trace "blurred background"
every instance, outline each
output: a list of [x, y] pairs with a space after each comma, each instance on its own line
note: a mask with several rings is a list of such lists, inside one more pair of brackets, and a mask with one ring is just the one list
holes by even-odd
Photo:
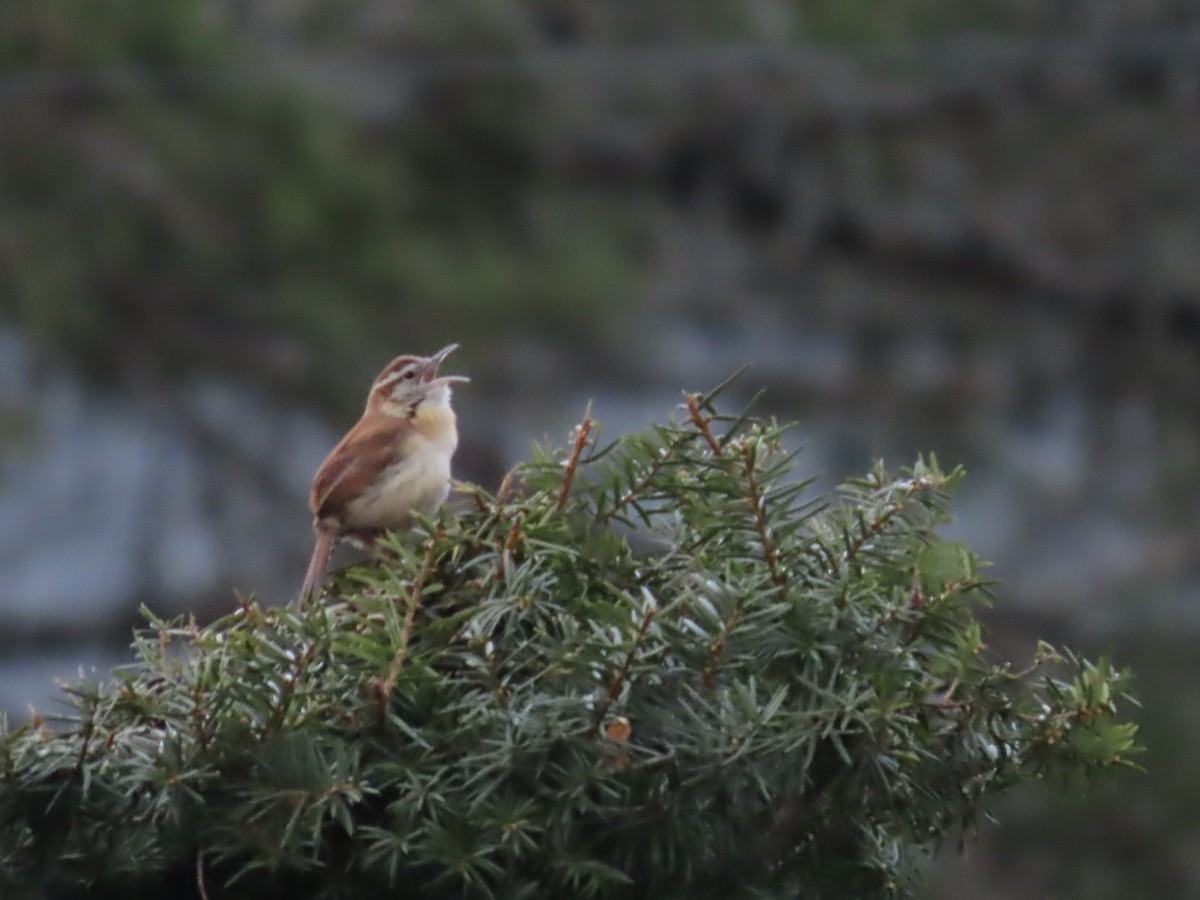
[[992, 647], [1022, 663], [1040, 636], [1135, 668], [1149, 767], [1091, 792], [1057, 786], [1004, 799], [961, 860], [951, 847], [931, 863], [927, 898], [1200, 897], [1200, 783], [1192, 766], [1200, 741], [1200, 267], [1200, 7], [1191, 0], [613, 0], [426, 0], [156, 0], [152, 3], [20, 0], [0, 5], [0, 708], [54, 712], [54, 679], [122, 662], [139, 607], [210, 618], [232, 609], [235, 590], [281, 604], [297, 591], [310, 544], [306, 491], [316, 465], [360, 410], [370, 379], [393, 355], [462, 343], [447, 369], [473, 377], [460, 391], [459, 476], [490, 485], [538, 439], [562, 440], [589, 400], [611, 436], [669, 415], [684, 388], [706, 390], [749, 361], [726, 406], [733, 409], [764, 388], [757, 410], [795, 421], [801, 468], [826, 488], [882, 458], [899, 467], [924, 451], [969, 468], [954, 531], [994, 563], [1001, 603], [988, 616]]

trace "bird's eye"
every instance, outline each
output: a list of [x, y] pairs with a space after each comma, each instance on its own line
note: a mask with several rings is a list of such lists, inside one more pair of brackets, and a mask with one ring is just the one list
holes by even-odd
[[415, 370], [409, 369], [404, 373], [402, 377], [406, 380], [410, 380], [415, 377]]

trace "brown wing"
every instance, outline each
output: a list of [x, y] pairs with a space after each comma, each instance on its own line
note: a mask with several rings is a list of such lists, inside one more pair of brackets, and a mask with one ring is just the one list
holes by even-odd
[[400, 459], [411, 426], [406, 421], [390, 416], [365, 416], [348, 432], [323, 462], [314, 478], [310, 498], [310, 505], [317, 520], [340, 519], [348, 505], [368, 490], [390, 466]]

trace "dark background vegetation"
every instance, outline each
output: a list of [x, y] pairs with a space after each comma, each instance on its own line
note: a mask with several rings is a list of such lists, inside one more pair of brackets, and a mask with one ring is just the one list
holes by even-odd
[[1196, 781], [1200, 547], [1200, 8], [1183, 0], [1112, 2], [773, 0], [306, 2], [40, 0], [0, 7], [0, 701], [18, 717], [48, 704], [52, 678], [121, 660], [139, 605], [209, 617], [232, 606], [234, 588], [282, 603], [296, 590], [308, 549], [307, 481], [325, 451], [355, 416], [372, 375], [394, 354], [460, 342], [461, 477], [491, 484], [537, 437], [561, 437], [588, 400], [614, 435], [668, 411], [682, 388], [709, 388], [747, 361], [743, 395], [765, 388], [758, 411], [795, 421], [802, 468], [829, 484], [882, 456], [897, 466], [928, 450], [969, 468], [956, 527], [1004, 580], [989, 636], [999, 653], [1039, 636], [1113, 654], [1137, 671], [1149, 770], [1079, 798], [1076, 786], [1010, 798], [962, 862], [950, 852], [932, 866], [928, 897], [1191, 897], [1200, 892]]

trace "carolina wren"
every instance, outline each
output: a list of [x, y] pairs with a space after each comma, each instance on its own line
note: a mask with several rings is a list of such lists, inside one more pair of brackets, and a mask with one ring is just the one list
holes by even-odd
[[335, 541], [344, 536], [368, 541], [384, 529], [405, 530], [413, 525], [413, 513], [431, 515], [445, 501], [450, 489], [450, 464], [458, 439], [455, 415], [451, 406], [451, 383], [470, 381], [464, 376], [438, 374], [439, 365], [459, 345], [451, 344], [429, 357], [405, 355], [393, 359], [373, 381], [362, 416], [328, 455], [314, 477], [310, 497], [316, 540], [298, 603], [303, 607], [317, 595]]

